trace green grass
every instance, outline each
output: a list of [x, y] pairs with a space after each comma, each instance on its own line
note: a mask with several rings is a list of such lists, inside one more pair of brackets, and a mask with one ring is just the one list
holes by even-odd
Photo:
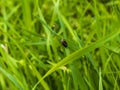
[[[58, 0], [0, 0], [0, 90], [54, 90], [119, 90], [120, 78], [120, 18], [120, 0]], [[64, 39], [67, 43], [67, 47], [63, 46], [61, 40]]]

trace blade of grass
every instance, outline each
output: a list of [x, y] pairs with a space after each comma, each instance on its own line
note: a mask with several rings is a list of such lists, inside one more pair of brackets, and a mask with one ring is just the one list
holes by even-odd
[[63, 22], [66, 26], [71, 34], [73, 38], [73, 39], [77, 41], [74, 33], [72, 28], [66, 19], [63, 15], [59, 13], [59, 16], [62, 18], [60, 18], [62, 22], [63, 20]]
[[99, 71], [99, 90], [103, 90], [102, 79], [101, 72], [101, 68]]
[[12, 81], [19, 90], [23, 90], [23, 88], [22, 87], [14, 77], [4, 69], [1, 67], [0, 66], [0, 71], [10, 80]]
[[31, 20], [32, 22], [31, 16], [32, 18], [31, 14], [30, 1], [31, 0], [22, 0], [22, 4], [23, 12], [23, 18], [27, 29], [30, 30], [31, 28]]
[[[72, 63], [72, 65], [70, 65], [71, 71], [72, 72], [73, 82], [74, 82], [74, 87], [75, 87], [75, 90], [79, 90], [79, 88], [80, 88], [80, 90], [88, 90], [88, 88], [82, 75], [79, 71], [78, 69], [76, 69], [75, 65], [73, 64], [74, 62]], [[80, 87], [79, 87], [80, 86]]]

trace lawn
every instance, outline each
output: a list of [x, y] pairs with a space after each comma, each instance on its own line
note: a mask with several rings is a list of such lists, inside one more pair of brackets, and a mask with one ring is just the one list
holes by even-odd
[[120, 26], [120, 0], [0, 0], [0, 90], [119, 90], [120, 88]]

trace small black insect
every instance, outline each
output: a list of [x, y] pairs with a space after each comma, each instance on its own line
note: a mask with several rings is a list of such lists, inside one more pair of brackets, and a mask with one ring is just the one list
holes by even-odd
[[61, 42], [64, 47], [67, 47], [68, 46], [66, 41], [63, 39], [61, 39]]

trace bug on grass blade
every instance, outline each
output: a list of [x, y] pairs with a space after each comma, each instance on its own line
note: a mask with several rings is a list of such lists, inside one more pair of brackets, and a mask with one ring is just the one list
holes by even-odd
[[61, 42], [64, 47], [67, 47], [68, 46], [66, 41], [63, 39], [61, 39]]

